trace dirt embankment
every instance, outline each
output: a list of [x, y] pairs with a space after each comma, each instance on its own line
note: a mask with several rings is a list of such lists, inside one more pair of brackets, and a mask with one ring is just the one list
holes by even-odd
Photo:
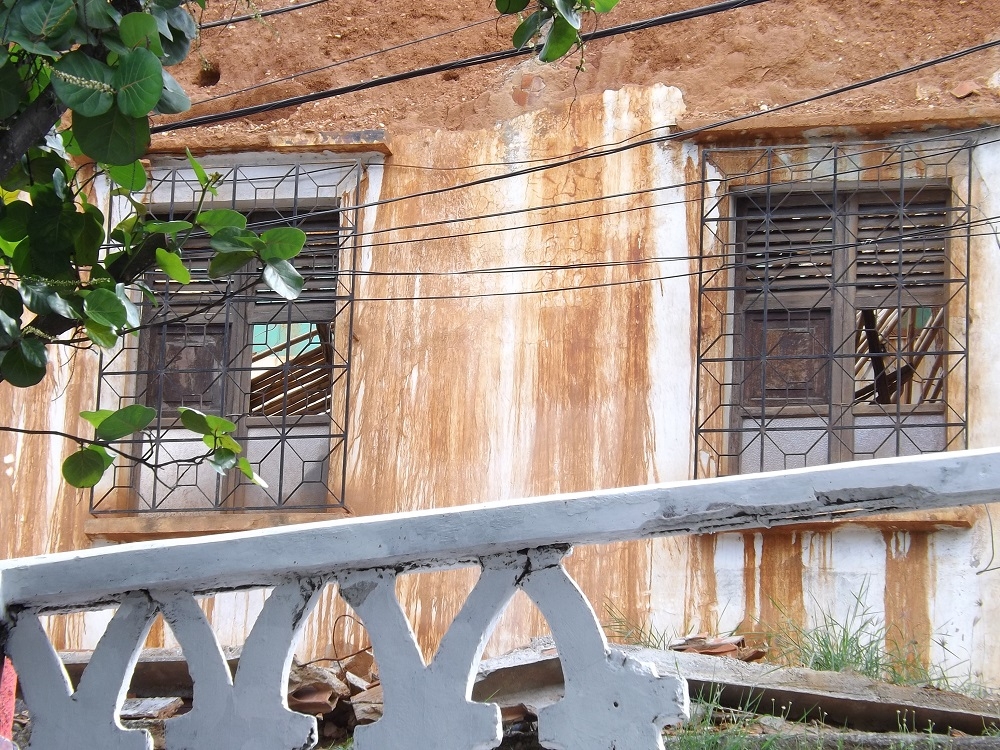
[[[437, 74], [225, 123], [198, 137], [197, 143], [235, 145], [259, 132], [347, 131], [374, 128], [399, 133], [424, 128], [470, 129], [484, 127], [525, 110], [573, 101], [580, 94], [658, 82], [680, 87], [687, 105], [687, 123], [705, 122], [781, 104], [892, 71], [1000, 37], [996, 22], [999, 0], [772, 0], [764, 3], [594, 42], [587, 48], [582, 71], [577, 71], [578, 56], [548, 67], [523, 58]], [[173, 72], [198, 103], [189, 115], [208, 114], [345, 85], [508, 47], [515, 20], [498, 18], [492, 3], [331, 0], [299, 10], [206, 30], [188, 61]], [[903, 120], [988, 121], [1000, 113], [1000, 50], [992, 50], [794, 110], [802, 121], [847, 125], [870, 119]], [[613, 26], [698, 6], [698, 0], [623, 0], [613, 12], [599, 19], [601, 26]], [[206, 22], [253, 12], [244, 0], [212, 3], [203, 15]], [[191, 130], [159, 139], [160, 148], [192, 141]], [[253, 7], [262, 11], [287, 5], [289, 0], [261, 0]], [[959, 99], [955, 88], [970, 83], [975, 92]]]

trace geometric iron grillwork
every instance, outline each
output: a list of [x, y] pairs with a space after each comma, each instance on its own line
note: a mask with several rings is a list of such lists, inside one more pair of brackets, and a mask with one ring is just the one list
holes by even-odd
[[967, 170], [969, 144], [927, 139], [921, 142], [706, 150], [704, 160], [698, 314], [699, 336], [697, 370], [696, 475], [705, 476], [785, 469], [862, 458], [908, 455], [966, 446], [966, 412], [969, 208]]
[[[192, 276], [191, 284], [177, 285], [157, 269], [143, 279], [156, 294], [157, 303], [141, 300], [142, 326], [137, 336], [127, 336], [121, 346], [103, 357], [98, 400], [105, 409], [139, 402], [158, 409], [158, 419], [145, 431], [121, 442], [123, 450], [144, 460], [117, 466], [113, 485], [93, 491], [90, 511], [97, 513], [167, 511], [324, 509], [344, 506], [356, 242], [356, 198], [360, 170], [356, 163], [269, 168], [228, 167], [218, 189], [221, 195], [203, 208], [231, 208], [247, 215], [248, 227], [259, 232], [276, 227], [297, 227], [307, 234], [306, 246], [293, 262], [306, 284], [296, 301], [284, 301], [261, 281], [261, 269], [252, 264], [224, 279], [209, 279], [208, 262], [212, 254], [206, 235], [191, 235], [182, 252]], [[183, 405], [236, 422], [235, 437], [251, 465], [268, 487], [253, 484], [237, 470], [220, 477], [207, 462], [191, 461], [207, 451], [199, 436], [182, 428], [177, 409]], [[191, 218], [198, 186], [186, 169], [162, 170], [151, 192], [151, 212], [166, 220]]]

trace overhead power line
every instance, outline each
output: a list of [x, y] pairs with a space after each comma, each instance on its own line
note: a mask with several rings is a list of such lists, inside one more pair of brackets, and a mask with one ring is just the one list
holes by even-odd
[[284, 13], [316, 5], [322, 3], [329, 1], [327, 0], [308, 0], [308, 1], [292, 5], [266, 11], [223, 19], [211, 22], [200, 24], [198, 29], [205, 30], [251, 20], [256, 20], [261, 18]]
[[[211, 114], [156, 126], [150, 129], [152, 133], [168, 132], [222, 122], [344, 95], [447, 71], [477, 66], [535, 53], [536, 47], [525, 47], [520, 49], [510, 49], [447, 62], [345, 86], [236, 109], [227, 112]], [[654, 18], [581, 34], [582, 39], [587, 42], [709, 15], [770, 1], [766, 0], [724, 0], [726, 1], [668, 14]]]
[[[488, 292], [372, 297], [355, 296], [355, 302], [395, 302], [434, 301], [514, 297], [594, 289], [611, 288], [694, 277], [706, 273], [699, 268], [685, 271], [651, 276], [536, 289], [523, 289]], [[670, 262], [688, 262], [699, 259], [695, 256], [677, 256], [668, 258], [653, 258], [624, 262], [610, 262], [606, 264], [574, 264], [503, 269], [486, 269], [475, 273], [507, 273], [572, 271], [593, 268], [626, 266]], [[1000, 216], [990, 216], [952, 225], [950, 230], [964, 230], [968, 237], [991, 236], [998, 239]], [[723, 264], [713, 268], [713, 272], [745, 268], [745, 263], [737, 262]], [[416, 272], [395, 272], [400, 276], [428, 277], [436, 274]], [[811, 248], [800, 252], [807, 254], [816, 250]], [[457, 275], [466, 275], [471, 272], [459, 273]], [[984, 231], [972, 231], [981, 227]], [[832, 249], [839, 246], [823, 246]]]
[[[552, 213], [557, 210], [642, 196], [665, 191], [680, 190], [702, 184], [704, 180], [699, 178], [665, 185], [659, 185], [618, 193], [581, 198], [542, 205], [524, 206], [503, 211], [385, 227], [356, 232], [356, 237], [370, 237], [381, 235], [510, 217], [538, 212]], [[402, 245], [440, 240], [452, 240], [463, 237], [531, 229], [556, 224], [604, 217], [633, 211], [679, 205], [700, 201], [699, 196], [614, 210], [602, 210], [598, 212], [472, 231], [437, 235], [419, 235], [412, 238], [365, 242], [367, 248]], [[926, 147], [936, 141], [947, 141], [946, 145], [927, 153], [934, 156], [951, 154], [967, 148], [966, 144], [954, 145], [952, 141], [994, 128], [990, 125], [942, 135], [927, 136], [907, 142], [911, 144], [920, 144]], [[877, 153], [882, 147], [875, 145], [870, 148], [853, 152], [853, 156], [860, 158], [869, 153]], [[812, 178], [807, 177], [783, 182], [785, 186], [807, 184]], [[765, 175], [769, 170], [763, 167], [757, 171], [745, 173], [748, 178]], [[802, 167], [816, 166], [823, 161], [818, 158], [800, 163]], [[998, 142], [998, 138], [978, 142], [982, 145]], [[331, 214], [340, 209], [330, 209]]]

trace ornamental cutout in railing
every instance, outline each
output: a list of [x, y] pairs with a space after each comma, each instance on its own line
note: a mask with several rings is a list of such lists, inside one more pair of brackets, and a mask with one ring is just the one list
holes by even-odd
[[[294, 647], [304, 622], [324, 586], [333, 584], [365, 623], [378, 661], [384, 692], [384, 717], [355, 731], [357, 750], [491, 750], [502, 739], [498, 706], [471, 701], [472, 682], [490, 634], [517, 589], [524, 591], [546, 618], [559, 653], [565, 678], [565, 697], [538, 713], [539, 741], [552, 750], [653, 750], [663, 747], [660, 730], [688, 715], [687, 686], [679, 676], [659, 676], [654, 667], [609, 647], [591, 605], [561, 564], [573, 544], [638, 539], [656, 535], [757, 528], [891, 511], [927, 509], [992, 501], [1000, 490], [1000, 451], [980, 451], [870, 462], [749, 477], [737, 477], [298, 526], [202, 539], [147, 543], [11, 561], [0, 564], [0, 588], [6, 651], [16, 666], [32, 719], [31, 750], [75, 749], [144, 750], [153, 746], [147, 731], [123, 728], [118, 717], [138, 654], [155, 617], [161, 612], [186, 656], [194, 687], [191, 712], [165, 721], [165, 746], [171, 750], [296, 750], [316, 745], [316, 719], [288, 709], [285, 690]], [[431, 662], [426, 665], [396, 594], [396, 576], [410, 569], [442, 569], [477, 564], [482, 573]], [[43, 613], [95, 609], [119, 604], [75, 691], [39, 620]], [[274, 587], [244, 644], [234, 675], [195, 595], [254, 587]]]

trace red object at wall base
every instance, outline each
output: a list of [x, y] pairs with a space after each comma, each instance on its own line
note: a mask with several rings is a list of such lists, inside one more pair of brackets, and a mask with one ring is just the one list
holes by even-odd
[[[12, 738], [13, 721], [15, 712], [15, 699], [17, 680], [17, 675], [10, 660], [4, 657], [0, 667], [0, 740]], [[0, 748], [5, 743], [0, 742]]]

